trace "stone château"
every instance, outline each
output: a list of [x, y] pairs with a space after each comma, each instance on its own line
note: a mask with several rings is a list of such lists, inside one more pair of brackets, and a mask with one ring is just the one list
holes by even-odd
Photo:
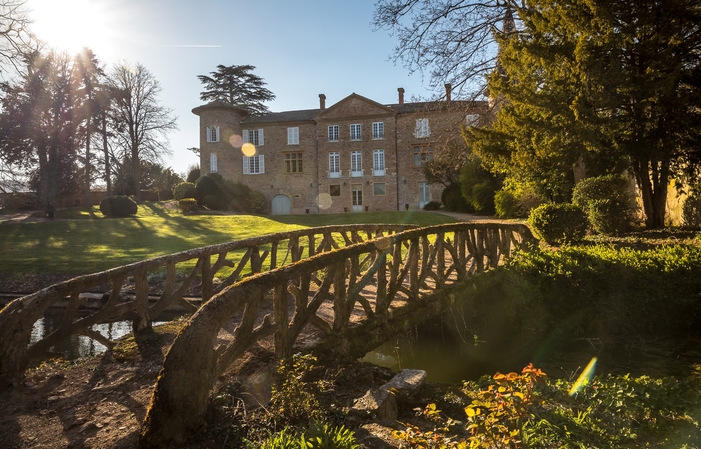
[[443, 185], [427, 183], [422, 166], [447, 142], [460, 137], [460, 124], [477, 125], [487, 120], [488, 103], [479, 101], [452, 101], [450, 85], [446, 85], [445, 99], [428, 102], [404, 102], [404, 88], [398, 88], [398, 104], [384, 105], [354, 93], [327, 108], [325, 94], [319, 94], [319, 109], [287, 111], [254, 116], [248, 115], [245, 109], [222, 102], [214, 102], [194, 108], [192, 112], [200, 117], [200, 166], [203, 173], [218, 173], [225, 178], [240, 182], [265, 194], [272, 214], [334, 213], [345, 212], [413, 210], [420, 209], [430, 201], [440, 201]]

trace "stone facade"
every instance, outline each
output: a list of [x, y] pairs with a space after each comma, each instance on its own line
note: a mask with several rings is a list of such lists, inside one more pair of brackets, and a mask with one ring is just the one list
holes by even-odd
[[192, 112], [200, 117], [200, 166], [203, 173], [217, 172], [226, 178], [241, 182], [265, 194], [272, 214], [330, 213], [372, 211], [418, 210], [430, 201], [440, 201], [443, 186], [426, 182], [422, 166], [446, 141], [460, 137], [460, 125], [482, 123], [487, 119], [488, 105], [484, 102], [451, 101], [448, 85], [446, 101], [403, 103], [403, 89], [399, 88], [399, 103], [390, 105], [383, 105], [354, 93], [326, 109], [324, 94], [320, 95], [320, 109], [291, 111], [248, 117], [243, 109], [216, 101], [196, 108]]

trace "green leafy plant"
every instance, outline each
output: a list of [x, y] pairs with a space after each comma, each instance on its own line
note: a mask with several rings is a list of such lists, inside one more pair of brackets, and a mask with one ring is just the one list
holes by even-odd
[[137, 204], [131, 198], [124, 196], [113, 196], [103, 199], [100, 203], [100, 210], [102, 214], [108, 217], [125, 217], [136, 214], [138, 209]]
[[576, 184], [573, 191], [572, 202], [582, 208], [587, 215], [589, 221], [596, 232], [605, 235], [618, 235], [630, 226], [634, 210], [634, 201], [630, 187], [630, 181], [622, 175], [609, 174], [602, 176], [587, 178]]
[[314, 367], [317, 360], [313, 355], [294, 354], [290, 359], [281, 361], [278, 368], [278, 383], [273, 387], [270, 410], [275, 417], [289, 424], [295, 424], [306, 423], [313, 419], [323, 419], [323, 412], [317, 397], [320, 390], [318, 383], [305, 381], [307, 377]]
[[173, 187], [173, 196], [175, 200], [179, 201], [185, 198], [197, 198], [197, 191], [194, 184], [190, 182], [183, 182], [178, 184]]
[[528, 222], [532, 230], [539, 238], [552, 245], [559, 245], [565, 243], [575, 243], [581, 241], [585, 237], [588, 224], [586, 216], [583, 210], [578, 206], [566, 203], [547, 203], [539, 206], [531, 211], [528, 218]]
[[186, 214], [187, 213], [193, 213], [197, 211], [198, 210], [197, 201], [193, 198], [184, 198], [180, 200], [179, 200], [178, 204], [182, 212]]

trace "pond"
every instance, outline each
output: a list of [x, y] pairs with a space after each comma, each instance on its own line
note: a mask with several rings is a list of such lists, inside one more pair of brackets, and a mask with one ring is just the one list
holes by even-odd
[[575, 380], [592, 359], [596, 357], [595, 375], [611, 374], [620, 375], [629, 373], [634, 376], [701, 376], [701, 344], [694, 340], [682, 342], [660, 339], [646, 339], [638, 338], [601, 340], [597, 338], [569, 339], [564, 336], [554, 336], [543, 338], [538, 341], [529, 341], [518, 335], [508, 335], [508, 330], [485, 341], [470, 334], [460, 323], [460, 318], [448, 313], [442, 317], [431, 319], [414, 328], [408, 333], [389, 341], [367, 354], [362, 360], [390, 368], [395, 371], [405, 368], [423, 369], [427, 371], [429, 381], [458, 383], [464, 380], [478, 380], [481, 376], [497, 373], [520, 372], [522, 368], [531, 362], [551, 377]]
[[[74, 360], [99, 354], [106, 351], [107, 347], [96, 341], [88, 337], [80, 335], [72, 335], [50, 349], [51, 352], [62, 354], [63, 359]], [[34, 343], [58, 328], [61, 322], [62, 314], [62, 309], [50, 310], [44, 315], [45, 316], [34, 324], [31, 335], [30, 342]], [[115, 322], [92, 325], [91, 329], [114, 341], [132, 332], [132, 325], [131, 321], [117, 321]], [[171, 319], [175, 317], [159, 317], [162, 321], [154, 321], [153, 326], [167, 322], [162, 319]]]

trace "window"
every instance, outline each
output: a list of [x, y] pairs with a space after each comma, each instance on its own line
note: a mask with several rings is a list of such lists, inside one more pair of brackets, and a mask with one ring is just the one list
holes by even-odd
[[217, 126], [206, 127], [206, 141], [209, 142], [220, 142], [220, 138], [219, 127]]
[[298, 145], [299, 143], [299, 128], [297, 127], [288, 127], [287, 130], [287, 144], [290, 145]]
[[361, 124], [351, 124], [350, 127], [350, 140], [361, 140]]
[[217, 171], [217, 155], [212, 153], [210, 156], [210, 173], [216, 173]]
[[414, 166], [421, 166], [425, 165], [427, 161], [433, 160], [433, 156], [432, 149], [429, 145], [428, 147], [414, 146]]
[[385, 176], [385, 164], [384, 149], [375, 149], [373, 152], [373, 176]]
[[422, 119], [417, 119], [416, 122], [415, 137], [420, 138], [425, 137], [429, 137], [430, 133], [429, 123], [427, 117]]
[[256, 130], [243, 130], [243, 139], [244, 143], [250, 143], [257, 147], [258, 146], [264, 146], [264, 129], [258, 129]]
[[372, 131], [373, 135], [372, 138], [375, 139], [384, 139], [384, 123], [382, 122], [374, 122], [372, 125]]
[[373, 194], [376, 196], [382, 196], [386, 195], [386, 188], [385, 183], [374, 183], [373, 186]]
[[479, 121], [480, 115], [478, 114], [468, 114], [465, 121], [467, 126], [477, 126]]
[[339, 126], [337, 125], [330, 125], [332, 126], [328, 126], [328, 140], [331, 141], [339, 141]]
[[351, 151], [351, 177], [361, 177], [363, 173], [362, 172], [362, 155], [361, 151]]
[[285, 153], [285, 169], [287, 173], [299, 173], [303, 172], [303, 163], [302, 159], [303, 157], [303, 153]]
[[329, 178], [340, 178], [340, 152], [330, 152], [329, 155]]
[[339, 185], [330, 185], [329, 188], [329, 192], [330, 196], [340, 196], [341, 194], [341, 186]]
[[258, 155], [250, 157], [243, 156], [243, 174], [261, 174], [265, 173], [264, 160], [264, 155]]

